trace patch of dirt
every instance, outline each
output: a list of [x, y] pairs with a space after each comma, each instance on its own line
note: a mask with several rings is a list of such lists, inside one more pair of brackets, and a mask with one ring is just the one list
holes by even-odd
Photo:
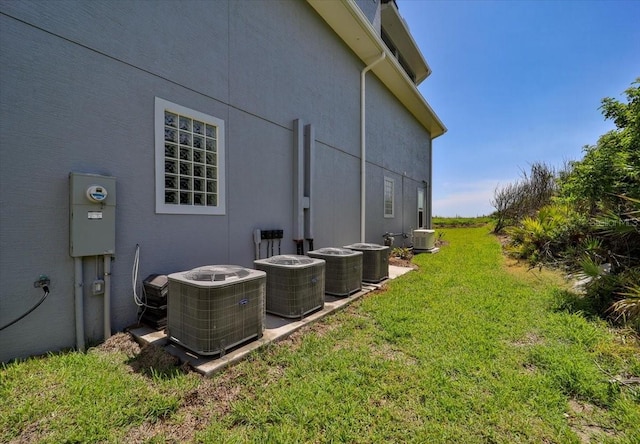
[[[197, 386], [183, 397], [179, 410], [169, 418], [146, 422], [129, 430], [123, 441], [133, 443], [146, 442], [152, 439], [173, 443], [190, 442], [198, 431], [204, 430], [212, 422], [230, 413], [233, 403], [243, 397], [253, 397], [255, 388], [248, 388], [243, 385], [244, 375], [243, 365], [229, 366], [222, 372], [211, 378], [203, 378], [198, 375], [199, 380]], [[143, 346], [130, 365], [140, 368], [143, 373], [145, 368], [168, 366], [175, 366], [175, 358], [157, 347]], [[312, 332], [320, 336], [324, 336], [339, 326], [335, 323], [319, 321], [303, 327], [275, 344], [275, 348], [284, 345], [295, 349], [300, 346], [304, 336]], [[264, 368], [264, 375], [263, 387], [280, 379], [285, 374], [286, 368], [278, 365], [269, 365]]]
[[569, 412], [565, 414], [571, 428], [579, 438], [581, 442], [587, 444], [601, 442], [604, 437], [615, 437], [614, 431], [601, 425], [596, 423], [599, 412], [599, 408], [589, 403], [580, 401], [573, 399], [569, 399]]
[[198, 380], [198, 385], [184, 396], [180, 407], [177, 413], [169, 418], [145, 422], [129, 430], [122, 442], [141, 443], [154, 439], [169, 443], [191, 442], [197, 432], [205, 429], [210, 423], [230, 412], [232, 403], [240, 398], [243, 388], [241, 381], [243, 374], [239, 366], [232, 366], [213, 378], [204, 378], [199, 375], [194, 375]]
[[47, 433], [49, 433], [48, 418], [43, 418], [32, 423], [26, 425], [19, 436], [8, 442], [11, 444], [25, 444], [30, 443], [41, 442], [45, 440], [47, 436]]
[[[208, 406], [208, 411], [221, 415], [229, 413], [231, 404], [238, 399], [241, 392], [242, 387], [233, 380], [241, 375], [236, 366], [226, 369], [225, 373], [214, 379], [204, 377], [198, 387], [185, 396], [182, 406], [188, 412], [194, 413], [196, 409]], [[202, 416], [204, 412], [199, 412], [198, 416]]]
[[112, 354], [124, 354], [129, 358], [126, 362], [130, 367], [133, 372], [150, 375], [154, 372], [157, 374], [169, 374], [177, 370], [186, 372], [190, 370], [187, 365], [182, 365], [179, 359], [172, 355], [162, 348], [151, 344], [146, 344], [142, 346], [136, 342], [131, 334], [124, 332], [120, 332], [110, 337], [106, 341], [90, 350], [92, 352], [99, 353], [107, 355]]
[[336, 328], [336, 324], [327, 322], [327, 320], [320, 320], [309, 324], [305, 325], [285, 338], [281, 339], [277, 343], [290, 347], [295, 350], [301, 345], [302, 338], [310, 332], [322, 337]]
[[390, 265], [398, 266], [407, 268], [418, 269], [418, 266], [412, 263], [411, 259], [404, 259], [394, 256], [390, 256], [388, 261]]
[[94, 348], [95, 351], [101, 353], [122, 353], [130, 357], [133, 357], [139, 354], [141, 349], [139, 345], [132, 337], [129, 333], [120, 332], [115, 334], [106, 340], [106, 341]]
[[507, 246], [510, 241], [510, 237], [508, 235], [504, 234], [495, 234], [495, 236], [499, 241], [501, 245], [503, 248]]
[[415, 358], [409, 355], [402, 350], [399, 349], [388, 343], [384, 343], [382, 344], [378, 344], [376, 348], [372, 349], [372, 354], [382, 359], [389, 361], [396, 361], [408, 366], [414, 366], [419, 364], [419, 361]]
[[528, 332], [525, 336], [515, 341], [510, 342], [511, 345], [518, 347], [523, 347], [542, 344], [545, 340], [533, 332]]
[[[167, 374], [178, 369], [180, 366], [180, 360], [176, 357], [172, 355], [162, 348], [151, 344], [146, 344], [141, 348], [139, 353], [127, 362], [135, 372], [150, 375], [154, 372], [161, 374]], [[182, 371], [187, 370], [183, 366]]]

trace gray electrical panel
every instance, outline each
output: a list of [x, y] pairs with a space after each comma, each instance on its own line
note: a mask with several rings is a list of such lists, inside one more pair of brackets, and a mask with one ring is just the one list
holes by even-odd
[[70, 256], [75, 257], [115, 254], [115, 219], [116, 197], [116, 181], [115, 177], [94, 174], [78, 173], [71, 172], [69, 176], [70, 180]]

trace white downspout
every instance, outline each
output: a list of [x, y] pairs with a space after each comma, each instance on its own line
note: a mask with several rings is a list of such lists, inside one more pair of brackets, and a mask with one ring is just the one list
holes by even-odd
[[360, 112], [361, 116], [361, 123], [360, 127], [361, 133], [361, 230], [361, 242], [365, 243], [366, 231], [366, 164], [366, 87], [366, 73], [374, 67], [374, 66], [386, 58], [386, 53], [382, 52], [378, 58], [364, 68], [361, 73], [361, 108]]
[[433, 218], [432, 210], [432, 197], [433, 189], [432, 191], [433, 173], [433, 150], [432, 148], [433, 140], [431, 140], [429, 146], [429, 168], [428, 183], [425, 191], [428, 204], [425, 204], [426, 218], [426, 226], [428, 229], [432, 229], [432, 216]]
[[82, 257], [74, 257], [75, 274], [74, 292], [75, 300], [75, 310], [76, 344], [77, 349], [80, 353], [85, 351], [84, 324], [83, 288], [83, 262]]
[[104, 255], [104, 314], [104, 340], [106, 341], [111, 335], [111, 324], [110, 320], [111, 302], [110, 300], [111, 296], [111, 255], [106, 254], [108, 255]]

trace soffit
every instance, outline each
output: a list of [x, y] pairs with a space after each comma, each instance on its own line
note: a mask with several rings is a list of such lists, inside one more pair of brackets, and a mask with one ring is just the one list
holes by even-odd
[[431, 72], [429, 67], [413, 38], [404, 19], [400, 15], [393, 1], [382, 5], [381, 13], [382, 17], [382, 25], [386, 32], [414, 72], [416, 77], [416, 84], [420, 84]]
[[430, 133], [433, 139], [447, 132], [445, 126], [422, 96], [412, 81], [381, 39], [371, 24], [353, 0], [338, 0], [334, 1], [320, 0], [306, 0], [357, 56], [367, 65], [380, 56], [382, 52], [386, 53], [385, 59], [374, 66], [371, 70], [382, 82]]

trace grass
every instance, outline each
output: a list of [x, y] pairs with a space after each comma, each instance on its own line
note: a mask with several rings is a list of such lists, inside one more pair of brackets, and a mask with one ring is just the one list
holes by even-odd
[[23, 434], [27, 435], [32, 442], [91, 442], [117, 439], [123, 428], [149, 421], [155, 421], [173, 415], [180, 405], [180, 386], [187, 387], [188, 381], [181, 384], [175, 380], [169, 382], [133, 374], [126, 369], [127, 355], [117, 354], [108, 356], [93, 352], [82, 354], [73, 352], [34, 358], [5, 366], [0, 374], [0, 442], [7, 442]]
[[495, 220], [490, 216], [470, 217], [440, 217], [436, 216], [432, 218], [432, 223], [435, 229], [446, 228], [467, 228], [480, 227], [491, 223]]
[[579, 311], [569, 309], [563, 280], [550, 272], [529, 271], [502, 257], [499, 244], [486, 227], [444, 230], [449, 244], [436, 255], [418, 254], [413, 260], [421, 268], [389, 283], [385, 288], [304, 331], [252, 354], [249, 359], [210, 379], [174, 371], [132, 372], [131, 357], [121, 353], [69, 353], [9, 364], [0, 373], [0, 442], [32, 437], [41, 442], [83, 441], [132, 442], [354, 442], [571, 443], [590, 442], [633, 443], [640, 442], [640, 387], [618, 381], [640, 376], [640, 346], [632, 333], [612, 330], [604, 322], [588, 319]]

